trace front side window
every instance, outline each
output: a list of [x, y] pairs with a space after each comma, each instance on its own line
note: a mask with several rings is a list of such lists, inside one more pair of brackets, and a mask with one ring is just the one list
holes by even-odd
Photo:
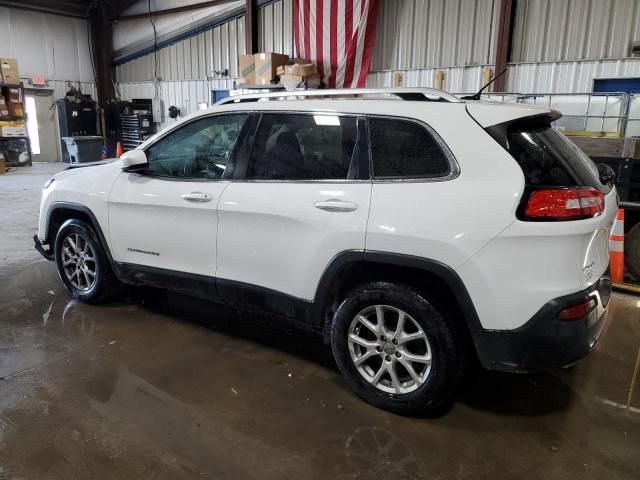
[[244, 178], [260, 180], [327, 180], [352, 178], [356, 167], [352, 165], [358, 139], [357, 117], [326, 115], [264, 113], [261, 118], [246, 173]]
[[371, 118], [369, 122], [371, 141], [371, 150], [373, 162], [373, 173], [376, 178], [434, 178], [448, 176], [451, 172], [451, 164], [439, 144], [426, 128], [415, 122], [401, 119], [381, 118]]
[[164, 177], [218, 179], [222, 178], [237, 138], [247, 116], [246, 114], [230, 114], [213, 116], [200, 119], [183, 126], [160, 140], [146, 150], [148, 165], [146, 172], [152, 175]]

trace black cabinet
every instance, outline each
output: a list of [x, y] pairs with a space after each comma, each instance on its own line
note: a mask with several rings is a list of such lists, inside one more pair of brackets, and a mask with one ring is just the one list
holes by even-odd
[[98, 134], [97, 127], [97, 115], [95, 102], [91, 100], [85, 100], [78, 102], [74, 102], [64, 99], [56, 101], [58, 114], [59, 128], [61, 137], [83, 136], [94, 136]]

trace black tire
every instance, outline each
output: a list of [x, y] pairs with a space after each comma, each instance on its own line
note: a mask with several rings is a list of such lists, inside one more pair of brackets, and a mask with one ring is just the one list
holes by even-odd
[[624, 254], [625, 264], [628, 270], [636, 280], [640, 279], [640, 222], [631, 228], [625, 236], [624, 243], [625, 250]]
[[[357, 287], [340, 305], [334, 315], [331, 328], [331, 343], [334, 357], [340, 371], [353, 391], [367, 402], [379, 408], [403, 415], [420, 416], [426, 415], [435, 416], [442, 414], [450, 407], [456, 395], [462, 374], [464, 357], [461, 339], [455, 337], [454, 328], [449, 317], [443, 309], [427, 299], [423, 293], [411, 287], [385, 282], [373, 282]], [[349, 329], [354, 318], [365, 309], [375, 305], [386, 305], [397, 308], [408, 314], [422, 329], [426, 335], [431, 349], [431, 369], [424, 380], [424, 371], [421, 376], [424, 382], [416, 389], [407, 393], [388, 393], [374, 386], [359, 373], [351, 357], [348, 339]], [[384, 357], [393, 360], [393, 355], [387, 356], [382, 353], [381, 362]]]
[[[91, 225], [77, 219], [70, 219], [65, 222], [57, 232], [54, 247], [55, 261], [59, 277], [72, 298], [85, 303], [98, 304], [108, 300], [119, 294], [121, 290], [121, 285], [112, 270], [102, 244]], [[95, 273], [94, 279], [89, 288], [81, 289], [74, 285], [67, 275], [63, 266], [63, 244], [68, 235], [77, 235], [83, 240], [87, 242], [94, 254], [95, 261], [88, 263]]]

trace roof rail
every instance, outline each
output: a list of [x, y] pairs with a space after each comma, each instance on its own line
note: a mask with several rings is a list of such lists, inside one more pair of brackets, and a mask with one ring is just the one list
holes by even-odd
[[306, 98], [331, 97], [343, 97], [348, 98], [362, 96], [373, 96], [377, 95], [388, 96], [395, 96], [402, 100], [411, 101], [429, 101], [458, 103], [462, 102], [459, 98], [449, 93], [440, 90], [429, 88], [362, 88], [360, 89], [326, 89], [300, 90], [285, 92], [276, 92], [258, 93], [230, 96], [218, 101], [215, 105], [222, 105], [231, 103], [254, 102], [260, 100], [285, 100], [302, 97]]

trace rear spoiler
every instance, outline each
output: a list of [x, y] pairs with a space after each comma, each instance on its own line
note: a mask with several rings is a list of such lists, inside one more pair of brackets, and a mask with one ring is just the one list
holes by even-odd
[[556, 110], [551, 110], [544, 113], [521, 117], [488, 127], [486, 130], [501, 146], [508, 150], [508, 145], [507, 134], [510, 127], [519, 125], [520, 124], [532, 124], [547, 125], [563, 116]]

